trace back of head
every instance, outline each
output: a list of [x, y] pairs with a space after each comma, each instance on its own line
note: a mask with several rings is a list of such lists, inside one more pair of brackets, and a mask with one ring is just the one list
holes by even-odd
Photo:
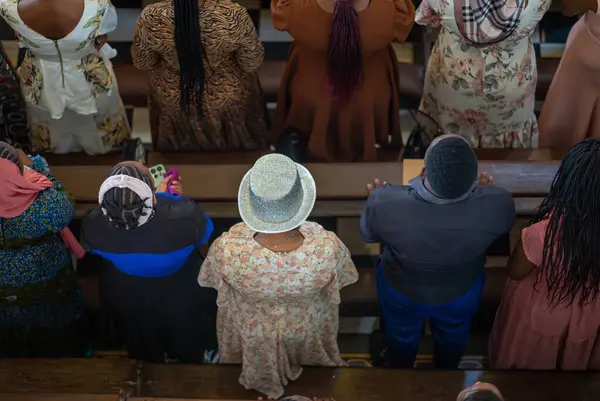
[[600, 191], [600, 141], [596, 139], [586, 139], [573, 147], [562, 161], [554, 179], [548, 195], [541, 204], [533, 223], [548, 219], [544, 242], [555, 246], [544, 246], [542, 262], [540, 269], [545, 278], [552, 306], [564, 303], [571, 303], [577, 300], [582, 305], [587, 302], [593, 302], [600, 294], [600, 203], [598, 195]]
[[333, 95], [342, 101], [346, 101], [350, 99], [359, 86], [361, 82], [363, 74], [363, 63], [361, 49], [360, 31], [357, 12], [353, 4], [352, 0], [337, 0], [333, 12], [333, 18], [329, 40], [327, 59], [327, 71], [329, 82], [333, 89]]
[[203, 61], [204, 50], [201, 38], [201, 31], [199, 19], [199, 9], [198, 0], [173, 0], [174, 14], [174, 36], [180, 71], [179, 89], [180, 91], [180, 103], [181, 109], [185, 114], [189, 115], [192, 106], [195, 106], [198, 116], [202, 116], [203, 112], [203, 105], [205, 78], [205, 73]]
[[[100, 206], [104, 211], [111, 224], [119, 228], [128, 229], [128, 230], [138, 228], [140, 217], [144, 215], [144, 206], [148, 199], [143, 199], [130, 188], [121, 188], [115, 187], [108, 190], [104, 195], [102, 202]], [[110, 173], [108, 177], [119, 175], [123, 175], [135, 178], [145, 183], [151, 188], [153, 187], [153, 181], [151, 176], [140, 168], [137, 163], [131, 162], [126, 162], [116, 165]]]
[[432, 142], [425, 155], [425, 164], [427, 180], [432, 191], [438, 196], [445, 199], [455, 199], [464, 195], [473, 187], [477, 177], [478, 171], [478, 160], [470, 144], [462, 137], [455, 135], [444, 135], [437, 138]]
[[503, 398], [497, 393], [491, 390], [477, 390], [467, 393], [461, 401], [503, 401]]
[[14, 163], [18, 166], [21, 172], [23, 171], [23, 166], [20, 160], [19, 155], [16, 149], [9, 144], [5, 142], [0, 141], [0, 159], [4, 159]]

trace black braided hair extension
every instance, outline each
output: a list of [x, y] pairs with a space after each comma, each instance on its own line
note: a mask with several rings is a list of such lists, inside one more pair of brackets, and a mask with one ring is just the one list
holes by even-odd
[[[111, 188], [105, 194], [101, 207], [105, 210], [111, 224], [119, 228], [130, 230], [138, 228], [139, 224], [138, 219], [145, 215], [144, 209], [147, 199], [141, 199], [135, 192], [128, 188]], [[120, 175], [124, 175], [136, 178], [144, 182], [153, 188], [153, 184], [152, 177], [141, 171], [138, 167], [131, 163], [120, 163], [114, 167], [109, 176]]]
[[580, 306], [596, 300], [600, 292], [600, 141], [595, 139], [586, 139], [573, 147], [562, 161], [548, 194], [537, 211], [536, 215], [528, 224], [533, 224], [549, 218], [544, 240], [543, 260], [536, 285], [544, 278], [548, 289], [550, 304], [554, 308], [562, 304], [571, 305], [576, 300]]
[[201, 30], [199, 20], [199, 9], [198, 0], [174, 0], [174, 33], [175, 43], [180, 69], [180, 78], [179, 82], [180, 96], [180, 104], [183, 112], [188, 116], [192, 105], [196, 107], [198, 117], [203, 116], [203, 103], [205, 80], [205, 72], [203, 60], [204, 49], [201, 38]]

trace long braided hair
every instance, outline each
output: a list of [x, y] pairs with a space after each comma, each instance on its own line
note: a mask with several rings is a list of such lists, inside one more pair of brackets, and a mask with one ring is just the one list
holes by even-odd
[[204, 48], [201, 38], [201, 31], [199, 19], [199, 9], [198, 0], [173, 0], [174, 12], [174, 34], [175, 44], [180, 70], [179, 88], [180, 90], [180, 104], [183, 111], [188, 116], [192, 105], [196, 107], [198, 117], [202, 116], [203, 112], [203, 105], [205, 78], [205, 73], [203, 61]]
[[[144, 207], [147, 199], [141, 199], [135, 192], [128, 188], [111, 188], [105, 194], [101, 206], [106, 211], [107, 217], [112, 225], [121, 228], [129, 230], [135, 229], [139, 227], [139, 218], [144, 215]], [[125, 175], [136, 178], [153, 187], [153, 180], [149, 173], [144, 172], [135, 162], [123, 162], [115, 166], [108, 176], [121, 175]]]
[[353, 0], [337, 0], [334, 8], [327, 54], [327, 74], [329, 82], [333, 90], [333, 96], [343, 102], [348, 101], [360, 85], [363, 75], [364, 69], [361, 48], [360, 32], [357, 12], [352, 1]]
[[543, 201], [530, 224], [548, 219], [544, 242], [543, 258], [536, 286], [544, 278], [548, 289], [550, 303], [554, 308], [561, 304], [571, 304], [576, 301], [581, 306], [597, 299], [600, 293], [600, 205], [599, 201], [600, 189], [600, 141], [595, 139], [586, 139], [573, 147], [562, 161], [551, 187], [548, 195]]
[[0, 141], [0, 158], [5, 159], [14, 163], [18, 166], [22, 174], [24, 168], [17, 151], [15, 148], [6, 142]]

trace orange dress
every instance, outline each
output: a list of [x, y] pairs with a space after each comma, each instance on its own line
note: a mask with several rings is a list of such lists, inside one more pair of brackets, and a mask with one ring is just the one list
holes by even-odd
[[288, 32], [294, 39], [280, 88], [273, 134], [276, 140], [290, 126], [309, 137], [308, 152], [309, 159], [323, 161], [376, 161], [376, 144], [383, 148], [391, 144], [402, 144], [399, 116], [399, 82], [396, 57], [390, 45], [393, 40], [403, 41], [413, 27], [415, 10], [411, 0], [373, 0], [366, 9], [358, 12], [364, 68], [363, 82], [350, 101], [341, 108], [331, 97], [327, 81], [326, 66], [328, 42], [333, 15], [320, 7], [315, 0], [271, 0], [271, 9], [273, 24], [276, 29]]

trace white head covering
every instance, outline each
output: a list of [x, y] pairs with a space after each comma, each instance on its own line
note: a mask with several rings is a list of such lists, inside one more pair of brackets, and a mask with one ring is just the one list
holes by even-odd
[[108, 214], [106, 209], [102, 207], [104, 197], [107, 191], [113, 188], [128, 188], [138, 195], [144, 203], [144, 206], [141, 214], [138, 219], [138, 226], [141, 226], [147, 222], [154, 214], [153, 195], [154, 195], [151, 187], [140, 179], [126, 175], [115, 175], [107, 178], [100, 187], [98, 199], [102, 212], [110, 221], [112, 219]]

